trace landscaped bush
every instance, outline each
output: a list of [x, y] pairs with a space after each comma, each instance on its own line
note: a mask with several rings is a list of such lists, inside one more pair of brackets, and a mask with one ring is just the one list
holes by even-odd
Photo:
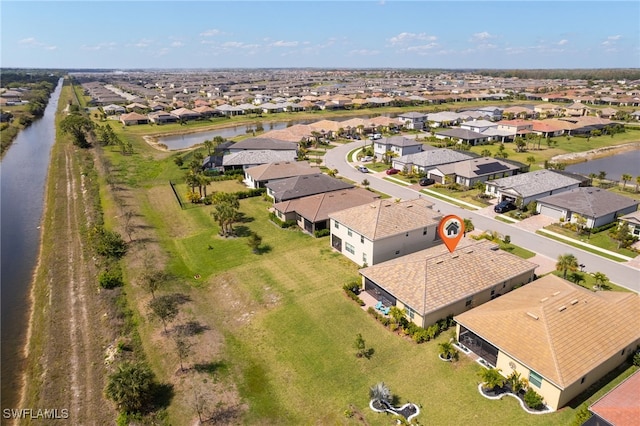
[[259, 196], [265, 193], [266, 193], [266, 188], [253, 188], [246, 191], [241, 191], [235, 192], [235, 196], [236, 195], [238, 199], [242, 199]]
[[634, 355], [633, 354], [632, 362], [634, 366], [639, 366], [640, 368], [640, 351], [636, 351]]
[[126, 243], [118, 232], [110, 231], [101, 226], [96, 226], [93, 230], [92, 235], [95, 249], [98, 254], [110, 258], [118, 259], [124, 256], [127, 250]]
[[353, 285], [351, 284], [347, 284], [343, 286], [343, 288], [346, 294], [353, 300], [357, 302], [360, 306], [364, 306], [365, 302], [361, 300], [358, 296], [353, 290]]
[[274, 212], [270, 212], [269, 215], [270, 220], [280, 227], [284, 229], [289, 228], [295, 226], [297, 224], [295, 220], [291, 220], [283, 221], [279, 218], [277, 216]]
[[540, 409], [543, 405], [544, 401], [543, 397], [536, 392], [530, 387], [524, 395], [524, 400], [526, 404], [529, 408], [536, 409]]
[[330, 230], [328, 229], [324, 229], [320, 230], [314, 231], [314, 235], [317, 239], [318, 238], [330, 235]]

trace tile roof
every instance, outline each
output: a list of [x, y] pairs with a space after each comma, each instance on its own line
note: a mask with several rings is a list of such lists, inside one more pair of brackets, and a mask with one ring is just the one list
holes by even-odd
[[474, 157], [465, 152], [448, 149], [444, 148], [440, 149], [428, 149], [430, 145], [424, 145], [426, 150], [419, 153], [404, 155], [393, 160], [404, 163], [411, 163], [419, 166], [428, 167], [451, 163], [458, 161], [467, 160]]
[[640, 210], [637, 210], [637, 211], [627, 214], [623, 216], [619, 217], [619, 219], [632, 223], [640, 224]]
[[457, 322], [561, 388], [565, 388], [579, 380], [603, 362], [640, 338], [638, 323], [640, 316], [640, 298], [637, 293], [604, 291], [594, 292], [566, 281], [554, 275], [548, 275], [522, 287], [455, 317]]
[[274, 208], [284, 213], [295, 212], [305, 218], [313, 222], [328, 220], [331, 213], [372, 202], [379, 198], [377, 194], [362, 188], [353, 188], [344, 190], [328, 192], [286, 201], [274, 204]]
[[523, 197], [528, 197], [578, 184], [582, 181], [550, 170], [545, 169], [497, 179], [485, 183], [488, 185], [495, 186], [502, 191], [508, 191]]
[[355, 186], [324, 174], [319, 173], [317, 174], [293, 177], [279, 180], [264, 185], [273, 191], [276, 202], [279, 202], [321, 193], [353, 188]]
[[279, 179], [303, 175], [315, 174], [318, 173], [318, 169], [310, 166], [308, 162], [304, 161], [287, 161], [283, 162], [268, 163], [246, 169], [245, 173], [252, 177], [254, 181], [265, 181], [275, 179]]
[[596, 218], [634, 206], [638, 206], [640, 201], [602, 189], [593, 187], [582, 187], [538, 199], [538, 203], [542, 203], [566, 209], [586, 217]]
[[373, 241], [402, 233], [411, 230], [418, 229], [437, 224], [442, 216], [439, 212], [432, 210], [433, 203], [423, 199], [416, 199], [397, 202], [385, 199], [368, 204], [344, 210], [331, 214], [330, 217], [347, 227]]
[[358, 271], [364, 276], [379, 285], [389, 293], [421, 314], [431, 312], [490, 288], [505, 281], [530, 271], [532, 273], [538, 265], [501, 250], [497, 250], [497, 245], [487, 240], [471, 241], [464, 239], [452, 254], [442, 245], [417, 252], [365, 268]]
[[640, 418], [640, 370], [634, 373], [590, 406], [589, 410], [596, 415], [610, 424], [617, 426], [630, 426], [637, 425]]
[[261, 137], [266, 137], [278, 139], [286, 141], [294, 142], [298, 143], [301, 139], [310, 137], [313, 132], [318, 130], [308, 125], [301, 124], [297, 124], [284, 129], [276, 130], [272, 130], [264, 133]]
[[233, 151], [242, 150], [297, 150], [297, 143], [281, 140], [276, 138], [264, 137], [256, 137], [254, 138], [249, 138], [233, 144], [229, 149]]
[[453, 138], [457, 138], [465, 140], [484, 139], [488, 136], [482, 133], [481, 133], [466, 129], [458, 128], [452, 128], [440, 131], [436, 131], [435, 134], [438, 135]]
[[501, 172], [517, 170], [521, 167], [508, 162], [488, 157], [479, 157], [481, 158], [476, 158], [444, 165], [438, 167], [439, 171], [446, 175], [454, 174], [461, 177], [471, 178], [495, 174], [497, 172]]
[[248, 150], [246, 151], [234, 152], [223, 156], [222, 164], [225, 166], [232, 166], [247, 165], [271, 163], [278, 162], [295, 161], [295, 155], [290, 151], [257, 150]]

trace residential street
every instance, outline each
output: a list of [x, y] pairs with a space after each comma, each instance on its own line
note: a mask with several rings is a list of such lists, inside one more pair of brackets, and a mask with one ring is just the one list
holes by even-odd
[[359, 183], [365, 178], [369, 180], [371, 188], [389, 195], [394, 198], [407, 199], [413, 199], [419, 196], [424, 197], [435, 203], [434, 208], [445, 214], [454, 214], [464, 218], [470, 218], [477, 229], [495, 231], [503, 235], [510, 235], [512, 243], [548, 257], [555, 260], [560, 254], [573, 253], [581, 264], [585, 265], [584, 271], [589, 273], [602, 272], [614, 283], [640, 293], [640, 269], [637, 261], [632, 263], [633, 267], [626, 262], [616, 262], [591, 253], [536, 234], [530, 227], [505, 223], [484, 215], [467, 210], [418, 192], [410, 187], [404, 187], [382, 179], [373, 173], [365, 174], [360, 172], [347, 162], [347, 154], [352, 150], [363, 145], [363, 141], [359, 141], [335, 147], [327, 152], [324, 159], [326, 167], [338, 170], [340, 175]]

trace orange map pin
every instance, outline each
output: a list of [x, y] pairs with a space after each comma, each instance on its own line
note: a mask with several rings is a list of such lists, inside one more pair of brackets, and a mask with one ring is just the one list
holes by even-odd
[[456, 215], [446, 215], [440, 222], [438, 226], [438, 232], [440, 237], [450, 252], [453, 252], [458, 244], [464, 233], [464, 221]]

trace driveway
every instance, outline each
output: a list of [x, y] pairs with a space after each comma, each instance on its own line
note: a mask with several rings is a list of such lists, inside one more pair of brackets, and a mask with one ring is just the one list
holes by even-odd
[[[503, 235], [510, 235], [512, 243], [537, 253], [549, 259], [556, 259], [561, 255], [572, 252], [578, 259], [579, 263], [586, 265], [585, 273], [601, 272], [608, 276], [612, 282], [640, 293], [640, 260], [624, 263], [616, 262], [572, 246], [535, 234], [535, 230], [540, 228], [544, 222], [544, 215], [533, 216], [531, 222], [523, 221], [514, 224], [510, 224], [494, 219], [496, 213], [484, 211], [493, 207], [482, 208], [481, 212], [466, 210], [422, 193], [422, 198], [426, 198], [434, 203], [434, 209], [445, 214], [455, 214], [462, 218], [470, 218], [476, 228], [489, 231], [495, 231]], [[330, 150], [325, 154], [325, 163], [327, 167], [338, 170], [339, 174], [356, 182], [363, 181], [363, 175], [347, 162], [346, 157], [349, 151], [362, 146], [362, 141], [343, 145]], [[371, 188], [386, 194], [394, 198], [405, 200], [419, 198], [419, 187], [398, 185], [383, 179], [384, 175], [370, 173], [368, 178]]]

